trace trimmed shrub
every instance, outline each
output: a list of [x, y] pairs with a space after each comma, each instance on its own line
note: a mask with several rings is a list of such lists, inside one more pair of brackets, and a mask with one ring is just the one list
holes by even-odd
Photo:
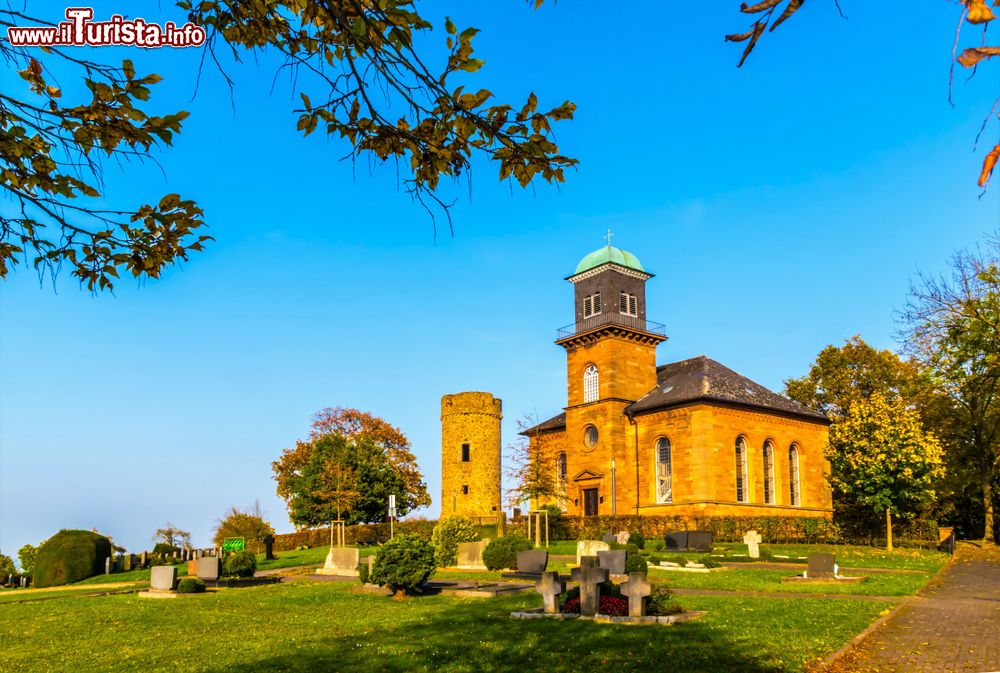
[[774, 555], [772, 551], [767, 547], [763, 546], [759, 546], [759, 561], [764, 562], [770, 562], [774, 560]]
[[62, 530], [40, 546], [36, 555], [33, 579], [33, 585], [38, 588], [62, 585], [79, 581], [103, 572], [105, 560], [111, 556], [111, 543], [107, 538], [91, 531], [77, 530]]
[[203, 593], [206, 589], [206, 583], [199, 578], [195, 577], [185, 577], [180, 579], [177, 585], [177, 593]]
[[625, 570], [626, 573], [640, 572], [644, 573], [648, 572], [648, 565], [646, 559], [637, 552], [628, 551], [626, 555]]
[[483, 561], [488, 570], [493, 571], [507, 569], [516, 569], [518, 552], [533, 549], [533, 543], [521, 535], [511, 534], [490, 542], [483, 551]]
[[369, 563], [363, 558], [362, 558], [357, 568], [359, 575], [359, 579], [362, 584], [367, 584], [369, 581]]
[[459, 543], [475, 541], [479, 537], [476, 528], [468, 518], [460, 515], [443, 518], [434, 528], [431, 537], [431, 542], [435, 549], [435, 561], [438, 567], [451, 567], [457, 563], [457, 548]]
[[702, 564], [707, 568], [717, 568], [722, 566], [722, 563], [717, 559], [709, 555], [705, 555], [697, 561]]
[[227, 577], [235, 577], [246, 578], [253, 577], [257, 566], [256, 555], [249, 551], [245, 550], [236, 552], [226, 557], [223, 562], [223, 570], [222, 574]]
[[170, 556], [175, 552], [179, 554], [182, 548], [161, 542], [156, 544], [155, 544], [150, 553], [161, 556]]
[[427, 580], [436, 569], [434, 547], [422, 537], [412, 534], [402, 534], [387, 542], [378, 549], [369, 581], [380, 586], [387, 586], [395, 593], [414, 590]]
[[641, 549], [645, 548], [646, 541], [645, 537], [642, 532], [637, 530], [632, 530], [634, 531], [629, 532], [629, 536], [628, 543], [636, 545], [637, 548]]

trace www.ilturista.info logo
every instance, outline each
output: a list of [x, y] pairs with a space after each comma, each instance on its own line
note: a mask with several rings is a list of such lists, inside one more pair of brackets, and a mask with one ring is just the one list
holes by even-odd
[[65, 10], [66, 20], [54, 26], [9, 26], [7, 32], [8, 41], [13, 46], [135, 46], [148, 48], [201, 46], [207, 40], [204, 28], [189, 22], [180, 27], [169, 21], [162, 26], [139, 18], [127, 19], [120, 15], [112, 15], [109, 21], [92, 21], [95, 12], [90, 7], [70, 7]]

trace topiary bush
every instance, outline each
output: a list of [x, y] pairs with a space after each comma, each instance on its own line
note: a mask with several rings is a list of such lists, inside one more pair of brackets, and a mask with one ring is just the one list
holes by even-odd
[[377, 551], [373, 569], [368, 579], [372, 583], [388, 587], [399, 597], [405, 592], [415, 590], [435, 572], [435, 551], [430, 542], [415, 534], [402, 534], [382, 545]]
[[40, 546], [36, 555], [33, 579], [33, 585], [38, 588], [62, 585], [79, 581], [104, 572], [105, 560], [112, 556], [111, 543], [107, 538], [91, 531], [77, 530], [62, 530]]
[[249, 551], [245, 550], [236, 552], [226, 557], [223, 562], [223, 570], [222, 574], [227, 577], [237, 577], [244, 578], [253, 577], [257, 566], [256, 555]]
[[365, 558], [362, 558], [359, 563], [357, 568], [359, 576], [359, 579], [362, 584], [367, 584], [369, 581], [369, 571], [370, 569], [369, 564]]
[[634, 530], [629, 533], [628, 543], [636, 545], [637, 548], [641, 549], [645, 549], [646, 540], [642, 532], [637, 530]]
[[177, 593], [203, 593], [206, 589], [206, 583], [199, 578], [195, 577], [187, 577], [180, 579], [177, 585]]
[[703, 564], [707, 568], [717, 568], [722, 566], [722, 563], [717, 559], [709, 555], [705, 555], [699, 559], [699, 562]]
[[487, 569], [493, 571], [508, 569], [516, 569], [518, 552], [533, 549], [533, 543], [521, 535], [511, 534], [490, 542], [483, 551], [483, 562]]
[[648, 573], [648, 564], [645, 558], [638, 553], [629, 551], [626, 555], [625, 570], [626, 574], [635, 572]]
[[680, 613], [684, 611], [682, 607], [672, 600], [672, 591], [667, 587], [663, 585], [655, 585], [648, 599], [647, 606], [647, 614], [651, 615], [662, 616]]
[[434, 528], [431, 537], [431, 542], [435, 549], [435, 560], [438, 567], [447, 567], [454, 566], [457, 562], [457, 548], [459, 543], [474, 541], [478, 539], [477, 529], [466, 516], [457, 515], [441, 519]]

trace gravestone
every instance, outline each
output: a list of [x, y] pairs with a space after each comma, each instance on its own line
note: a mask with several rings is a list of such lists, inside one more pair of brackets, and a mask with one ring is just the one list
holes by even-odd
[[599, 610], [600, 592], [600, 584], [608, 580], [608, 569], [598, 567], [598, 558], [593, 556], [586, 556], [581, 559], [581, 566], [572, 570], [571, 580], [578, 582], [580, 590], [580, 603], [581, 615], [588, 616], [595, 616]]
[[544, 612], [552, 614], [559, 612], [559, 598], [566, 588], [566, 584], [564, 580], [560, 579], [559, 573], [554, 571], [543, 572], [541, 577], [536, 583], [536, 590], [543, 596], [544, 606]]
[[177, 575], [177, 570], [176, 566], [169, 565], [167, 566], [153, 566], [151, 573], [150, 589], [153, 591], [173, 591], [176, 585]]
[[124, 571], [131, 571], [135, 567], [136, 563], [134, 554], [127, 554], [124, 558]]
[[187, 562], [187, 575], [191, 577], [197, 576], [198, 572], [198, 560], [192, 559]]
[[610, 532], [605, 532], [602, 537], [602, 541], [608, 544], [615, 543], [617, 540], [614, 534]]
[[140, 567], [144, 569], [148, 566], [148, 559], [147, 552], [143, 551], [140, 556]]
[[273, 535], [268, 535], [262, 539], [265, 546], [265, 560], [274, 560], [275, 558], [273, 554], [273, 547], [275, 539]]
[[196, 560], [196, 574], [201, 580], [217, 581], [221, 575], [220, 560], [218, 557], [203, 557], [200, 559]]
[[610, 551], [610, 545], [605, 542], [597, 540], [579, 540], [577, 545], [576, 558], [576, 564], [580, 566], [582, 557], [592, 556], [596, 557], [599, 551]]
[[807, 566], [806, 577], [811, 579], [828, 578], [832, 578], [836, 577], [836, 572], [835, 555], [831, 553], [818, 553], [807, 556]]
[[456, 567], [463, 569], [485, 569], [485, 567], [482, 556], [484, 550], [489, 541], [483, 539], [482, 541], [461, 543], [458, 544], [457, 560]]
[[713, 534], [709, 531], [687, 531], [687, 546], [689, 550], [693, 550], [701, 552], [711, 552], [713, 544]]
[[25, 575], [20, 578], [20, 585], [22, 588], [26, 588], [28, 584], [28, 579]]
[[629, 617], [642, 617], [646, 616], [646, 597], [650, 596], [652, 589], [651, 583], [647, 581], [646, 573], [637, 572], [628, 574], [629, 580], [623, 583], [619, 587], [623, 595], [627, 596], [629, 601]]
[[541, 550], [518, 551], [517, 558], [518, 573], [525, 574], [540, 574], [546, 571], [549, 552]]
[[755, 530], [749, 530], [742, 539], [748, 545], [748, 554], [750, 558], [760, 558], [759, 545], [762, 539], [760, 534]]
[[368, 577], [370, 578], [372, 574], [374, 567], [374, 562], [375, 558], [372, 554], [361, 559], [361, 563], [367, 565], [368, 569]]
[[620, 531], [615, 537], [618, 544], [623, 544], [623, 545], [627, 544], [630, 538], [630, 533], [627, 531]]
[[665, 537], [665, 548], [669, 551], [685, 551], [687, 548], [687, 531], [677, 532], [667, 533]]
[[607, 551], [599, 551], [597, 555], [599, 560], [599, 567], [607, 569], [611, 575], [621, 575], [625, 573], [626, 557], [627, 552], [624, 550], [611, 550]]
[[357, 567], [360, 559], [359, 549], [351, 547], [331, 547], [329, 551], [323, 568], [319, 569], [316, 573], [325, 575], [346, 576], [358, 577]]
[[105, 574], [110, 574], [111, 572], [112, 564], [112, 560], [109, 556], [105, 561]]

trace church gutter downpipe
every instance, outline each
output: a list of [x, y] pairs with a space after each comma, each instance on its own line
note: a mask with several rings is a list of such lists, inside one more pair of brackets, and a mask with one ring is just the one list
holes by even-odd
[[630, 423], [634, 428], [635, 469], [635, 491], [636, 495], [635, 510], [636, 516], [639, 516], [639, 458], [638, 435], [638, 428], [632, 412], [626, 409], [626, 415]]

